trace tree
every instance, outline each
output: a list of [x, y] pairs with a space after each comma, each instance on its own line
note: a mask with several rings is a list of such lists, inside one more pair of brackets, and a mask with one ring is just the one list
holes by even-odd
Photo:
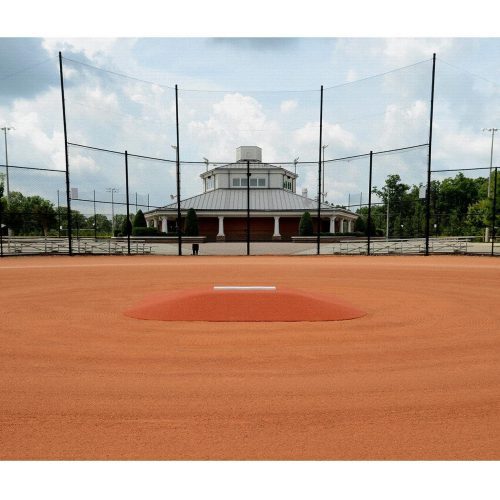
[[132, 232], [132, 224], [129, 219], [125, 216], [122, 223], [121, 228], [121, 233], [123, 236], [127, 236], [131, 234]]
[[299, 227], [299, 235], [302, 236], [312, 236], [313, 234], [313, 226], [312, 219], [310, 213], [306, 211], [307, 212], [304, 212], [300, 220]]
[[134, 228], [139, 227], [147, 227], [147, 223], [144, 215], [142, 211], [142, 210], [139, 209], [135, 215], [133, 221], [132, 225]]
[[31, 215], [31, 218], [35, 224], [39, 225], [43, 231], [44, 236], [48, 236], [49, 229], [55, 225], [57, 218], [56, 212], [53, 204], [49, 201], [38, 196], [32, 196], [25, 199], [25, 211]]
[[19, 233], [24, 225], [26, 215], [25, 211], [26, 199], [22, 193], [16, 191], [10, 192], [8, 204], [6, 204], [5, 217], [5, 222], [10, 229], [12, 230], [13, 234]]
[[199, 236], [199, 228], [197, 215], [194, 209], [190, 208], [186, 215], [184, 226], [184, 234], [187, 236]]

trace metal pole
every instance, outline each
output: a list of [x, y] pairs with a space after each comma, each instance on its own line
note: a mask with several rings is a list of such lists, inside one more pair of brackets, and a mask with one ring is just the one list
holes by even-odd
[[321, 184], [322, 167], [321, 157], [322, 151], [322, 132], [323, 110], [323, 86], [322, 84], [320, 94], [320, 121], [319, 144], [319, 150], [318, 173], [318, 197], [317, 220], [317, 255], [321, 254], [320, 253], [320, 244], [321, 222], [321, 205], [322, 183]]
[[372, 175], [373, 155], [373, 151], [370, 151], [369, 164], [369, 185], [368, 202], [368, 206], [367, 235], [367, 255], [370, 255], [371, 237], [371, 205], [372, 183]]
[[12, 129], [11, 128], [6, 126], [1, 128], [4, 132], [5, 152], [5, 156], [6, 178], [6, 186], [7, 202], [11, 201], [10, 200], [10, 192], [9, 175], [8, 154], [7, 135], [7, 131]]
[[130, 243], [130, 222], [129, 199], [129, 186], [128, 163], [128, 153], [129, 152], [125, 151], [125, 163], [126, 197], [126, 215], [127, 219], [126, 220], [127, 242], [127, 254], [129, 255], [131, 254]]
[[[493, 158], [494, 138], [495, 132], [499, 130], [495, 128], [491, 128], [492, 136], [491, 142], [490, 161], [490, 166], [489, 171], [488, 186], [487, 197], [490, 198], [491, 194], [491, 178], [492, 170]], [[487, 129], [485, 130], [489, 130], [491, 129]]]
[[95, 188], [93, 191], [93, 198], [94, 216], [94, 239], [97, 240], [97, 226], [96, 207], [96, 203], [95, 192]]
[[325, 149], [329, 146], [327, 145], [323, 145], [322, 148], [323, 155], [322, 162], [322, 202], [326, 201], [325, 200], [325, 194], [324, 190], [325, 182], [324, 180], [325, 176]]
[[[492, 133], [491, 145], [490, 158], [490, 163], [488, 179], [487, 198], [489, 199], [491, 196], [491, 184], [492, 170], [493, 158], [494, 138], [495, 132], [499, 130], [498, 129], [493, 127], [494, 128], [488, 129], [483, 129], [483, 131], [491, 131]], [[485, 229], [485, 242], [488, 242], [489, 238], [489, 229], [487, 226]]]
[[389, 223], [390, 205], [390, 191], [388, 191], [387, 198], [387, 205], [386, 224], [386, 242], [389, 238]]
[[247, 256], [250, 255], [250, 174], [250, 163], [248, 159], [247, 162], [247, 240], [246, 244], [247, 252]]
[[176, 173], [177, 195], [177, 216], [178, 224], [177, 222], [178, 242], [178, 255], [181, 256], [182, 254], [182, 244], [181, 225], [181, 221], [180, 188], [180, 165], [179, 142], [179, 126], [178, 103], [178, 87], [176, 83], [175, 88], [175, 98], [176, 120]]
[[429, 242], [430, 220], [430, 205], [431, 183], [431, 169], [432, 147], [433, 116], [434, 102], [435, 76], [436, 55], [434, 52], [433, 57], [432, 74], [431, 93], [430, 114], [429, 133], [428, 156], [427, 184], [426, 197], [426, 214], [425, 237], [425, 255], [429, 256]]
[[135, 210], [137, 214], [138, 208], [138, 195], [136, 191], [135, 196]]
[[61, 229], [60, 210], [60, 203], [59, 192], [59, 188], [57, 191], [57, 201], [58, 225], [58, 236], [60, 239], [61, 235]]
[[66, 182], [67, 215], [68, 235], [69, 255], [73, 256], [72, 245], [72, 220], [71, 211], [70, 188], [69, 162], [67, 133], [66, 112], [65, 105], [64, 82], [63, 73], [62, 54], [60, 51], [59, 54], [60, 82], [61, 90], [62, 108], [63, 116], [64, 141], [65, 149]]
[[115, 225], [114, 206], [114, 188], [111, 188], [112, 206], [112, 239], [115, 235]]
[[495, 168], [494, 185], [493, 201], [492, 218], [492, 231], [491, 252], [491, 256], [495, 255], [494, 254], [494, 245], [496, 233], [496, 213], [497, 191], [497, 168]]

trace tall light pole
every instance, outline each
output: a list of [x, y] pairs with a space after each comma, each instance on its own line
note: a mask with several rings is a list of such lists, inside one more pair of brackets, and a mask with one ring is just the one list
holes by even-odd
[[10, 197], [9, 173], [8, 164], [8, 156], [7, 135], [7, 131], [12, 130], [16, 130], [12, 127], [10, 127], [5, 126], [0, 129], [4, 131], [5, 154], [6, 178], [6, 187], [7, 201], [9, 201]]
[[488, 190], [487, 197], [490, 198], [491, 188], [491, 177], [493, 158], [494, 139], [495, 133], [500, 129], [496, 128], [483, 128], [482, 131], [486, 131], [491, 132], [491, 141], [490, 162], [489, 172], [488, 183]]
[[322, 202], [324, 202], [326, 193], [325, 192], [325, 184], [324, 180], [325, 170], [325, 150], [328, 146], [328, 144], [324, 145], [322, 145], [322, 153], [323, 159], [322, 164]]
[[112, 236], [114, 237], [115, 230], [115, 226], [114, 207], [114, 193], [119, 191], [119, 189], [118, 188], [110, 187], [108, 188], [106, 188], [106, 192], [110, 192], [111, 194], [112, 214]]
[[298, 157], [293, 160], [294, 164], [294, 172], [296, 175], [297, 171], [297, 164], [299, 160], [299, 157]]
[[[498, 128], [483, 128], [482, 131], [486, 131], [491, 132], [491, 136], [492, 136], [491, 140], [490, 161], [488, 180], [488, 186], [487, 195], [488, 199], [490, 198], [491, 194], [491, 180], [492, 174], [491, 176], [492, 171], [493, 155], [494, 140], [495, 132], [499, 130]], [[485, 242], [489, 242], [489, 229], [487, 226], [485, 229]]]

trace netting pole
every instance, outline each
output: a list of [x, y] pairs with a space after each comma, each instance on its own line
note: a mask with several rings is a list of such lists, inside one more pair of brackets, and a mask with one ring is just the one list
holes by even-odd
[[433, 120], [434, 99], [435, 77], [436, 53], [433, 54], [432, 74], [431, 91], [430, 114], [429, 133], [428, 156], [427, 182], [426, 199], [426, 215], [425, 238], [425, 255], [429, 256], [429, 242], [430, 220], [430, 207], [431, 185], [431, 164], [432, 142]]
[[130, 221], [129, 198], [129, 186], [128, 163], [128, 151], [125, 151], [125, 169], [126, 191], [126, 215], [127, 245], [127, 254], [129, 255], [131, 254], [130, 243], [130, 225], [131, 225]]
[[97, 240], [97, 224], [96, 207], [96, 203], [95, 192], [95, 188], [93, 191], [93, 199], [94, 217], [94, 239]]
[[370, 151], [369, 164], [369, 184], [368, 203], [368, 207], [367, 230], [367, 255], [370, 255], [371, 239], [371, 205], [372, 183], [372, 175], [373, 155], [373, 151]]
[[497, 191], [497, 168], [495, 168], [494, 185], [493, 203], [492, 214], [492, 234], [491, 239], [492, 237], [491, 246], [491, 256], [494, 256], [494, 245], [496, 233], [496, 213]]
[[247, 221], [246, 242], [246, 246], [247, 256], [250, 255], [250, 174], [250, 162], [251, 161], [247, 160], [247, 218], [246, 216]]
[[175, 88], [175, 98], [176, 120], [176, 167], [177, 201], [177, 220], [178, 248], [178, 255], [181, 256], [182, 254], [182, 246], [181, 223], [181, 216], [180, 193], [180, 165], [179, 142], [179, 126], [178, 103], [178, 87], [176, 83]]
[[67, 215], [68, 235], [69, 255], [73, 256], [72, 247], [72, 218], [71, 214], [70, 191], [69, 162], [67, 133], [66, 112], [65, 105], [64, 82], [63, 73], [62, 54], [59, 50], [59, 59], [60, 79], [61, 95], [62, 103], [63, 123], [64, 136], [65, 154], [66, 180]]
[[60, 239], [61, 235], [61, 229], [60, 210], [60, 203], [59, 192], [59, 188], [57, 191], [57, 205], [58, 223], [58, 236]]
[[323, 110], [323, 86], [322, 84], [320, 94], [320, 120], [319, 143], [319, 150], [318, 173], [318, 198], [317, 221], [317, 255], [320, 255], [320, 246], [321, 224], [321, 199], [322, 187], [321, 183], [322, 167], [322, 132]]

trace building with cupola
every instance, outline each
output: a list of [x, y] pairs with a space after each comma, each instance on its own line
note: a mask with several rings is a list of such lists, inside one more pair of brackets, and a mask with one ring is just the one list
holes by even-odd
[[[248, 193], [250, 204], [250, 236], [252, 241], [290, 241], [293, 236], [298, 236], [300, 219], [306, 210], [311, 214], [315, 233], [317, 229], [317, 199], [308, 198], [307, 190], [303, 189], [300, 195], [296, 193], [297, 174], [281, 166], [262, 162], [262, 148], [255, 146], [239, 146], [236, 151], [236, 162], [217, 166], [202, 173], [203, 193], [180, 201], [181, 226], [188, 210], [193, 208], [198, 216], [200, 235], [206, 237], [206, 241], [245, 241], [247, 236], [247, 219]], [[340, 233], [354, 231], [354, 225], [357, 215], [349, 210], [321, 203], [321, 232]], [[146, 212], [145, 217], [149, 227], [155, 227], [162, 232], [175, 236], [177, 224], [177, 201], [162, 207]]]

